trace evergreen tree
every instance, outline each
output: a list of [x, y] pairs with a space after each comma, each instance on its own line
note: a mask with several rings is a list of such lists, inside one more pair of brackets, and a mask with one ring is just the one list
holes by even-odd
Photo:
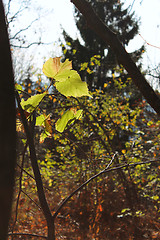
[[[107, 81], [112, 88], [114, 83], [111, 81], [114, 70], [118, 65], [118, 63], [115, 55], [109, 46], [107, 45], [86, 25], [84, 17], [75, 9], [75, 18], [76, 24], [81, 36], [81, 41], [72, 39], [64, 30], [63, 32], [64, 38], [67, 45], [67, 52], [64, 47], [66, 46], [62, 45], [62, 48], [64, 51], [65, 58], [68, 58], [73, 61], [73, 67], [78, 71], [81, 67], [81, 63], [87, 62], [90, 63], [88, 70], [92, 70], [92, 74], [86, 71], [82, 71], [80, 72], [82, 79], [88, 83], [90, 90], [98, 89], [102, 89], [104, 85]], [[94, 0], [90, 0], [90, 3], [97, 14], [102, 20], [113, 32], [117, 33], [119, 39], [124, 46], [127, 46], [130, 40], [134, 38], [138, 32], [138, 21], [134, 18], [134, 13], [130, 14], [128, 13], [128, 9], [123, 9], [123, 4], [116, 0], [108, 0], [104, 1]], [[139, 60], [143, 51], [143, 46], [140, 49], [132, 53], [132, 56], [136, 62]], [[93, 64], [93, 56], [100, 55], [101, 57], [99, 66]], [[126, 79], [126, 75], [123, 74], [122, 78]]]

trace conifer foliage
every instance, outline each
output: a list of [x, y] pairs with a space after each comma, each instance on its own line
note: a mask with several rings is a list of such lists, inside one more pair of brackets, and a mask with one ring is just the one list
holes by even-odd
[[[75, 21], [81, 37], [81, 42], [78, 38], [74, 40], [64, 31], [63, 32], [64, 37], [65, 41], [68, 46], [66, 52], [65, 44], [61, 46], [65, 54], [65, 58], [68, 58], [73, 61], [73, 65], [76, 70], [82, 69], [81, 76], [89, 85], [90, 90], [99, 89], [103, 88], [104, 83], [110, 80], [111, 73], [113, 73], [113, 69], [118, 66], [118, 62], [115, 55], [109, 46], [104, 43], [87, 25], [83, 16], [75, 8]], [[127, 8], [125, 10], [123, 4], [116, 0], [98, 1], [100, 0], [91, 0], [90, 3], [96, 13], [101, 19], [113, 32], [118, 33], [119, 39], [125, 47], [128, 45], [129, 41], [135, 37], [138, 32], [139, 25], [135, 17], [134, 13], [130, 14]], [[138, 61], [143, 51], [143, 45], [140, 49], [132, 53], [132, 57], [133, 57], [135, 61]], [[93, 56], [99, 57], [101, 61], [97, 64], [94, 64], [92, 60]], [[90, 62], [90, 65], [87, 65], [87, 71], [83, 72], [85, 66], [80, 63], [87, 63]]]

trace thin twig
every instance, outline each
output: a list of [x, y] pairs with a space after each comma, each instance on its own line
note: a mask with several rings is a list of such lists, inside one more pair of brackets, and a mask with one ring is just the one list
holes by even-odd
[[[23, 170], [22, 168], [17, 162], [17, 166], [22, 169], [26, 174], [34, 180], [35, 180], [35, 178], [23, 168]], [[51, 189], [47, 188], [49, 187], [44, 186], [45, 189], [49, 191], [51, 191]]]
[[40, 41], [38, 42], [34, 42], [27, 45], [28, 46], [15, 45], [11, 43], [11, 45], [10, 43], [11, 47], [16, 48], [20, 48], [25, 49], [29, 48], [33, 45], [49, 45], [53, 43], [49, 42], [51, 43], [44, 43]]
[[34, 22], [38, 21], [38, 19], [34, 19], [28, 26], [22, 29], [21, 29], [17, 32], [16, 32], [14, 36], [10, 38], [10, 40], [15, 39], [17, 35], [18, 35], [22, 32], [27, 30], [31, 27]]
[[22, 161], [20, 174], [19, 183], [19, 191], [17, 199], [16, 207], [16, 211], [15, 220], [12, 227], [12, 233], [14, 230], [14, 228], [16, 224], [18, 216], [18, 207], [21, 193], [22, 189], [22, 182], [23, 170], [22, 170], [24, 165], [24, 161], [26, 149], [27, 149], [28, 143], [26, 143], [24, 147], [24, 149], [22, 155]]
[[141, 34], [138, 35], [143, 39], [146, 44], [152, 47], [156, 48], [160, 50], [160, 47], [153, 45], [149, 43], [143, 38]]
[[24, 192], [21, 188], [21, 192], [22, 192], [36, 205], [41, 211], [42, 209], [29, 195], [25, 192]]
[[25, 236], [36, 237], [40, 237], [46, 239], [47, 239], [47, 237], [40, 235], [33, 234], [27, 233], [8, 233], [8, 236]]
[[113, 167], [109, 169], [109, 168], [113, 162], [117, 154], [117, 151], [113, 156], [110, 162], [105, 169], [101, 171], [97, 174], [93, 176], [74, 191], [65, 199], [64, 199], [59, 207], [56, 211], [53, 216], [53, 218], [57, 218], [56, 217], [60, 211], [63, 206], [70, 200], [70, 198], [83, 188], [85, 186], [89, 183], [94, 179], [105, 173], [118, 170], [123, 168], [130, 167], [134, 167], [138, 165], [150, 164], [152, 163], [159, 162], [160, 160], [151, 160], [143, 162], [127, 164], [124, 164], [120, 166]]
[[139, 165], [150, 164], [157, 162], [160, 162], [160, 158], [158, 161], [158, 159], [156, 160], [150, 160], [143, 162], [136, 163], [132, 163], [128, 164], [128, 163], [118, 166], [108, 169], [104, 171], [105, 173], [108, 172], [117, 170], [128, 167], [134, 167]]

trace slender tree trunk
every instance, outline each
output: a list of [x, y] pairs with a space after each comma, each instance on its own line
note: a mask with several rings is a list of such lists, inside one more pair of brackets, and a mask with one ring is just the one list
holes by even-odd
[[39, 167], [37, 159], [35, 146], [34, 141], [34, 136], [31, 128], [30, 127], [26, 118], [23, 110], [20, 103], [21, 100], [19, 96], [18, 92], [16, 92], [16, 97], [19, 109], [21, 115], [21, 119], [24, 127], [27, 139], [28, 144], [29, 146], [31, 163], [34, 174], [35, 179], [37, 188], [37, 193], [42, 210], [45, 218], [47, 222], [48, 232], [47, 240], [55, 240], [55, 236], [54, 219], [51, 212], [46, 198], [43, 186], [43, 184]]
[[55, 236], [55, 230], [54, 221], [52, 221], [51, 224], [48, 224], [48, 235], [47, 240], [55, 240], [56, 239]]
[[5, 22], [5, 17], [3, 5], [2, 1], [0, 0], [0, 240], [4, 240], [7, 239], [8, 227], [11, 210], [13, 192], [14, 182], [14, 177], [16, 157], [16, 123], [15, 119], [16, 119], [15, 109], [14, 86], [14, 80], [12, 68], [12, 63], [8, 35]]

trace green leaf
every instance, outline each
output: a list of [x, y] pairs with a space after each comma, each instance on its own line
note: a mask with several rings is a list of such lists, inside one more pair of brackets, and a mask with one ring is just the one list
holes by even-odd
[[70, 96], [77, 97], [86, 96], [92, 96], [89, 94], [87, 84], [81, 80], [80, 76], [75, 70], [71, 70], [72, 68], [72, 63], [68, 59], [63, 63], [60, 62], [61, 57], [57, 58], [59, 57], [55, 58], [49, 58], [49, 60], [47, 60], [43, 66], [43, 71], [46, 76], [52, 78], [54, 78], [56, 82], [55, 83], [57, 90], [62, 94], [67, 97]]
[[48, 60], [44, 63], [42, 71], [43, 71], [43, 72], [47, 77], [57, 79], [59, 81], [63, 81], [64, 77], [64, 76], [66, 73], [67, 72], [71, 69], [72, 69], [72, 65], [71, 61], [68, 60], [68, 59], [63, 63], [60, 62], [61, 57], [57, 57], [55, 58], [49, 58], [49, 60]]
[[16, 83], [15, 88], [16, 90], [21, 91], [23, 90], [21, 85], [17, 84]]
[[125, 213], [126, 211], [130, 211], [130, 209], [128, 208], [124, 208], [126, 209], [123, 209], [122, 208], [121, 213]]
[[55, 83], [57, 90], [62, 94], [67, 97], [69, 96], [78, 97], [86, 96], [93, 97], [89, 94], [88, 89], [86, 82], [83, 82], [80, 77], [78, 73], [76, 71], [72, 70], [71, 69], [70, 74], [66, 75], [66, 80], [62, 82], [59, 82], [61, 81]]
[[43, 114], [39, 116], [36, 118], [36, 126], [44, 126], [44, 122], [46, 118]]
[[39, 104], [47, 93], [45, 92], [46, 93], [38, 94], [29, 98], [25, 101], [26, 100], [22, 99], [21, 104], [21, 105], [23, 109], [29, 111], [27, 112], [31, 112], [35, 110], [35, 109]]
[[156, 201], [159, 199], [159, 196], [157, 195], [153, 196], [151, 198]]
[[84, 110], [78, 110], [76, 113], [74, 109], [72, 110], [73, 109], [66, 111], [60, 119], [57, 120], [59, 121], [57, 121], [55, 126], [57, 131], [62, 132], [63, 132], [65, 128], [68, 125], [66, 124], [70, 124], [74, 122], [75, 120], [80, 118], [82, 114], [82, 111]]
[[40, 143], [43, 143], [44, 141], [48, 136], [49, 135], [45, 132], [42, 132], [40, 136]]
[[43, 126], [45, 130], [48, 134], [52, 134], [52, 127], [50, 123], [50, 114], [46, 116], [43, 114], [39, 116], [36, 118], [36, 126]]
[[83, 110], [78, 110], [75, 114], [75, 118], [77, 119], [81, 118]]

